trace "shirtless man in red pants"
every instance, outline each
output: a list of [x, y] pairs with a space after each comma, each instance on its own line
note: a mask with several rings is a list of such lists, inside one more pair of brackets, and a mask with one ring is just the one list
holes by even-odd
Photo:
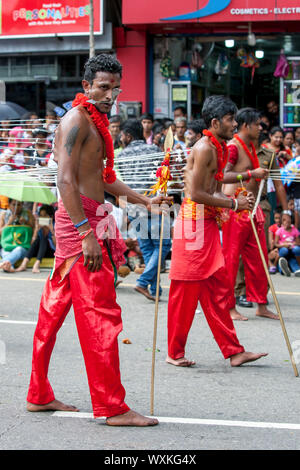
[[58, 164], [57, 184], [61, 197], [55, 219], [56, 245], [55, 267], [45, 286], [42, 296], [37, 327], [34, 335], [31, 379], [27, 399], [27, 409], [32, 412], [50, 410], [79, 411], [73, 407], [56, 400], [47, 376], [50, 359], [57, 333], [73, 303], [76, 324], [86, 367], [92, 402], [94, 417], [106, 417], [106, 424], [113, 426], [152, 426], [159, 423], [156, 419], [145, 417], [130, 409], [124, 401], [125, 391], [121, 383], [117, 337], [122, 329], [121, 309], [117, 303], [114, 285], [114, 273], [124, 259], [125, 244], [115, 227], [110, 227], [117, 235], [106, 239], [103, 235], [107, 230], [104, 202], [104, 190], [116, 196], [126, 195], [128, 202], [145, 205], [150, 211], [152, 203], [170, 202], [170, 198], [159, 197], [150, 199], [135, 192], [117, 179], [113, 169], [113, 144], [108, 129], [107, 113], [111, 110], [114, 100], [120, 91], [122, 66], [112, 55], [104, 54], [88, 59], [82, 84], [85, 94], [77, 94], [73, 107], [61, 121], [55, 136], [54, 157]]
[[189, 331], [193, 321], [198, 302], [199, 301], [214, 337], [225, 359], [230, 358], [231, 366], [239, 366], [247, 362], [254, 361], [267, 354], [246, 352], [238, 340], [228, 307], [229, 284], [220, 239], [218, 222], [222, 224], [222, 219], [228, 215], [229, 209], [238, 210], [251, 210], [254, 203], [253, 195], [244, 196], [240, 194], [237, 199], [226, 197], [221, 191], [223, 172], [227, 159], [227, 147], [224, 141], [231, 139], [236, 125], [235, 117], [236, 107], [230, 99], [220, 96], [209, 96], [203, 106], [202, 113], [207, 129], [203, 131], [204, 137], [195, 144], [188, 159], [185, 171], [185, 197], [175, 223], [170, 274], [171, 282], [168, 307], [168, 351], [167, 362], [176, 366], [189, 367], [195, 364], [185, 357], [185, 347]]
[[[279, 320], [278, 316], [271, 312], [267, 307], [268, 282], [249, 216], [248, 212], [238, 213], [231, 211], [229, 219], [222, 227], [223, 239], [223, 250], [230, 283], [230, 293], [229, 297], [230, 311], [233, 320], [248, 320], [236, 310], [236, 302], [234, 294], [234, 288], [239, 265], [240, 255], [244, 265], [247, 300], [258, 303], [256, 316]], [[241, 186], [236, 177], [242, 177], [242, 184], [246, 189], [257, 197], [260, 180], [268, 176], [268, 170], [260, 167], [254, 144], [258, 138], [261, 129], [259, 112], [252, 108], [244, 108], [238, 111], [236, 119], [238, 124], [237, 132], [228, 144], [229, 152], [228, 162], [224, 170], [223, 193], [229, 196], [234, 196], [236, 192]], [[265, 217], [261, 208], [258, 204], [254, 220], [261, 246], [268, 264], [268, 258], [267, 245], [264, 227]]]

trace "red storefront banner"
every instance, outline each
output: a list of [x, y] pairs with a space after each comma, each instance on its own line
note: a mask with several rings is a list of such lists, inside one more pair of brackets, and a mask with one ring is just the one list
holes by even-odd
[[[74, 35], [89, 34], [89, 25], [90, 9], [89, 0], [59, 0], [54, 2], [45, 0], [0, 0], [0, 38], [9, 37], [51, 36], [56, 35]], [[94, 30], [95, 34], [103, 34], [103, 0], [94, 0]]]
[[133, 0], [123, 0], [123, 24], [158, 24], [184, 22], [212, 23], [231, 22], [242, 22], [291, 21], [300, 20], [300, 0], [193, 0], [153, 0], [149, 1]]

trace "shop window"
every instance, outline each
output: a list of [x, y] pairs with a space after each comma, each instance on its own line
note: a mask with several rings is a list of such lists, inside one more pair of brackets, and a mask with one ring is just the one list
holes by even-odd
[[30, 57], [31, 74], [34, 78], [35, 76], [56, 77], [57, 75], [57, 69], [56, 65], [55, 56], [34, 56]]
[[72, 55], [68, 56], [58, 56], [58, 68], [59, 76], [62, 77], [77, 77], [77, 70], [76, 63], [77, 63], [75, 55]]
[[87, 55], [80, 55], [79, 58], [79, 76], [82, 77], [83, 77], [84, 71], [84, 66], [86, 62], [89, 58], [89, 56]]
[[0, 60], [0, 79], [7, 78], [9, 74], [8, 58], [6, 57], [1, 57]]
[[11, 60], [11, 73], [12, 77], [24, 77], [28, 76], [28, 59], [29, 58], [20, 56], [21, 57], [12, 57]]

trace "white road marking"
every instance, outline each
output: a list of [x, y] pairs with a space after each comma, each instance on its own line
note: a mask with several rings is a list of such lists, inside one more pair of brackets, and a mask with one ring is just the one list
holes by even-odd
[[0, 318], [0, 323], [15, 324], [22, 324], [35, 325], [38, 323], [35, 321], [22, 321], [6, 320], [1, 320]]
[[[241, 421], [222, 420], [204, 419], [190, 418], [168, 417], [155, 417], [161, 423], [193, 424], [203, 425], [218, 426], [240, 427], [257, 428], [285, 429], [300, 430], [300, 424], [294, 423], [281, 423], [263, 422]], [[69, 418], [94, 419], [93, 413], [77, 412], [69, 412], [57, 411], [53, 413], [53, 416], [58, 417]], [[99, 419], [107, 419], [104, 417], [102, 418], [96, 418]]]

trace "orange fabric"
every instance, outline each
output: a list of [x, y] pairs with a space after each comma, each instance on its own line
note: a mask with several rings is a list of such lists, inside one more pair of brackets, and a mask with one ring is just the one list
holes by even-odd
[[194, 202], [186, 198], [182, 204], [181, 208], [175, 223], [172, 247], [172, 256], [170, 272], [170, 279], [175, 280], [201, 280], [209, 277], [220, 268], [224, 266], [224, 259], [221, 246], [219, 228], [216, 218], [220, 216], [222, 210], [218, 208], [208, 207]]

